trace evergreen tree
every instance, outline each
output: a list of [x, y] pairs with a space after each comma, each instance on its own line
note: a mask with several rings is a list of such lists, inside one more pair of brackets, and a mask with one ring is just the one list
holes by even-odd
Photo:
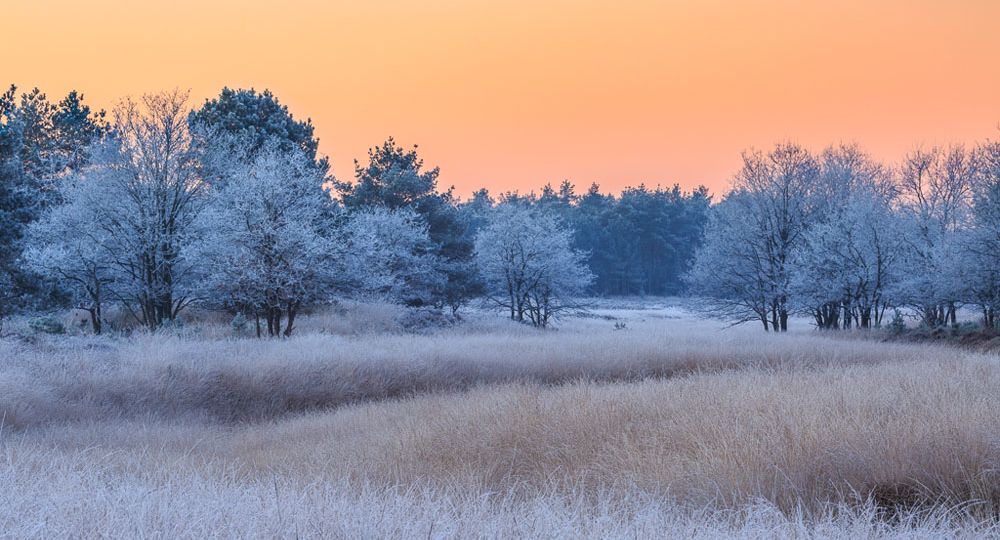
[[437, 189], [438, 168], [425, 169], [416, 147], [406, 150], [390, 138], [380, 146], [370, 150], [368, 163], [364, 166], [355, 161], [355, 183], [334, 182], [345, 208], [352, 211], [378, 206], [390, 209], [410, 208], [426, 222], [430, 239], [436, 246], [436, 255], [440, 260], [446, 278], [444, 286], [435, 294], [433, 304], [452, 307], [453, 312], [479, 292], [480, 288], [472, 262], [473, 238], [469, 233], [468, 226], [460, 217], [455, 198], [451, 189], [440, 193]]
[[295, 148], [299, 149], [325, 176], [329, 172], [329, 163], [327, 157], [318, 157], [318, 141], [310, 118], [304, 121], [296, 120], [289, 110], [268, 90], [259, 93], [253, 89], [232, 89], [225, 87], [217, 98], [206, 100], [202, 107], [188, 116], [193, 131], [203, 137], [223, 134], [238, 139], [250, 141], [251, 153], [256, 152], [269, 141], [276, 143], [283, 152]]
[[0, 320], [10, 311], [15, 297], [14, 285], [15, 281], [15, 262], [20, 250], [21, 237], [25, 226], [30, 220], [31, 205], [28, 197], [29, 193], [21, 183], [23, 177], [21, 173], [20, 150], [22, 146], [22, 125], [16, 116], [15, 89], [13, 86], [0, 96]]
[[106, 114], [104, 110], [93, 112], [88, 105], [83, 104], [84, 96], [73, 90], [57, 104], [52, 115], [52, 125], [55, 135], [54, 148], [59, 157], [61, 167], [73, 172], [78, 171], [90, 161], [90, 152], [92, 145], [102, 140], [111, 133], [111, 128], [106, 119]]
[[51, 302], [58, 292], [20, 264], [24, 234], [29, 224], [37, 220], [45, 210], [58, 202], [59, 182], [66, 175], [80, 169], [86, 164], [88, 147], [108, 133], [103, 111], [94, 114], [82, 102], [82, 96], [73, 91], [57, 105], [52, 105], [38, 88], [17, 97], [17, 89], [13, 85], [0, 96], [0, 317], [14, 308]]

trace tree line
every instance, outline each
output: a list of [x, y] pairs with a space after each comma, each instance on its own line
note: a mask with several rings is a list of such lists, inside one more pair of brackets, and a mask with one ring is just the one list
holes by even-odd
[[192, 111], [185, 92], [163, 92], [123, 101], [109, 113], [91, 110], [76, 91], [54, 104], [37, 89], [19, 96], [13, 85], [0, 99], [0, 315], [69, 305], [88, 311], [94, 332], [104, 331], [106, 306], [115, 305], [151, 331], [174, 322], [191, 304], [226, 311], [253, 321], [258, 335], [292, 335], [297, 315], [342, 296], [375, 298], [411, 306], [453, 312], [474, 299], [485, 299], [518, 321], [543, 327], [585, 294], [665, 294], [679, 292], [706, 223], [710, 199], [706, 190], [629, 188], [618, 197], [601, 194], [597, 184], [579, 196], [569, 181], [526, 195], [510, 192], [493, 197], [484, 188], [465, 201], [438, 187], [438, 168], [426, 168], [415, 147], [405, 149], [391, 138], [369, 151], [366, 162], [356, 161], [353, 180], [334, 178], [309, 120], [298, 120], [269, 92], [227, 89]]
[[986, 328], [998, 328], [997, 311], [1000, 306], [1000, 143], [987, 141], [970, 148], [960, 145], [918, 148], [893, 167], [880, 162], [855, 145], [833, 145], [817, 155], [794, 143], [778, 144], [770, 152], [750, 151], [743, 154], [743, 164], [724, 198], [711, 208], [703, 242], [687, 279], [693, 293], [710, 299], [712, 312], [737, 322], [758, 321], [765, 330], [787, 331], [789, 314], [806, 314], [822, 329], [874, 328], [887, 324], [887, 313], [898, 321], [903, 310], [916, 314], [926, 327], [957, 323], [957, 310], [963, 306], [977, 309]]

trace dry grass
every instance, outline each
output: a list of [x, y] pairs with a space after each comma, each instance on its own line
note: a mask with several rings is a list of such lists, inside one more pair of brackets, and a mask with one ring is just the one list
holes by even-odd
[[0, 410], [6, 418], [0, 436], [0, 529], [13, 536], [156, 536], [495, 537], [509, 535], [561, 537], [659, 536], [668, 529], [677, 537], [976, 536], [994, 532], [1000, 500], [1000, 368], [995, 357], [937, 347], [833, 340], [810, 334], [769, 336], [742, 329], [722, 331], [710, 324], [637, 311], [615, 314], [627, 318], [629, 331], [615, 331], [606, 319], [577, 320], [557, 332], [540, 333], [483, 320], [431, 336], [368, 334], [343, 336], [313, 334], [282, 342], [144, 337], [123, 341], [75, 338], [32, 344], [0, 342]]
[[536, 332], [519, 325], [477, 325], [427, 336], [400, 334], [364, 334], [353, 336], [306, 334], [289, 340], [219, 339], [142, 335], [126, 340], [71, 337], [28, 344], [10, 340], [0, 342], [0, 416], [5, 416], [8, 426], [19, 428], [54, 422], [134, 418], [204, 419], [216, 422], [258, 421], [288, 414], [428, 393], [461, 391], [478, 386], [513, 383], [556, 385], [578, 380], [628, 382], [726, 370], [799, 369], [933, 359], [958, 353], [947, 348], [837, 341], [812, 335], [772, 336], [744, 330], [727, 332], [673, 319], [651, 319], [627, 331], [615, 331], [612, 324], [602, 320], [578, 321], [576, 327], [558, 332]]
[[[665, 538], [714, 540], [720, 538], [980, 538], [998, 534], [997, 528], [977, 524], [943, 511], [907, 515], [894, 523], [887, 523], [873, 507], [839, 507], [814, 516], [788, 515], [766, 504], [755, 504], [736, 511], [686, 510], [661, 499], [641, 494], [587, 497], [562, 493], [540, 493], [532, 497], [486, 496], [458, 496], [427, 489], [385, 489], [316, 482], [303, 487], [269, 479], [250, 482], [185, 474], [166, 480], [142, 472], [124, 477], [99, 473], [102, 462], [87, 455], [68, 461], [62, 456], [58, 464], [39, 460], [16, 470], [0, 469], [0, 484], [18, 490], [0, 492], [0, 528], [6, 538], [73, 538], [88, 537], [143, 538], [545, 538]], [[31, 465], [44, 469], [40, 475]]]

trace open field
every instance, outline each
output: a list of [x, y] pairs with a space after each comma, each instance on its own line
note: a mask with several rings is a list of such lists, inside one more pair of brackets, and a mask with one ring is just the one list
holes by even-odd
[[513, 535], [555, 537], [771, 537], [976, 536], [1000, 532], [1000, 370], [996, 356], [943, 347], [827, 337], [800, 327], [790, 335], [765, 335], [754, 326], [726, 328], [721, 323], [696, 319], [675, 303], [599, 305], [593, 317], [565, 320], [556, 331], [534, 331], [481, 313], [454, 327], [418, 335], [403, 333], [389, 323], [347, 325], [331, 314], [302, 320], [303, 335], [282, 341], [226, 338], [224, 328], [175, 336], [7, 338], [0, 343], [0, 529], [8, 536], [223, 537], [501, 537]]

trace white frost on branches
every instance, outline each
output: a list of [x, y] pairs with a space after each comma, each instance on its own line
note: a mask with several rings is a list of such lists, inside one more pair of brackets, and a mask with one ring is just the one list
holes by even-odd
[[197, 224], [201, 236], [186, 254], [188, 259], [197, 263], [202, 273], [201, 295], [211, 303], [253, 317], [259, 336], [264, 320], [269, 335], [290, 335], [294, 328], [295, 318], [301, 309], [325, 298], [335, 276], [332, 244], [324, 227], [331, 200], [323, 187], [324, 178], [300, 149], [282, 150], [275, 145], [268, 145], [248, 156], [239, 151], [226, 172], [226, 179], [211, 193], [210, 202], [201, 214]]
[[341, 248], [344, 271], [350, 293], [355, 296], [414, 305], [427, 305], [436, 296], [435, 292], [445, 286], [445, 278], [433, 244], [429, 238], [427, 226], [416, 212], [408, 208], [390, 209], [383, 207], [370, 207], [353, 212], [347, 219], [341, 233]]
[[585, 263], [585, 254], [572, 248], [572, 231], [561, 224], [558, 218], [538, 209], [510, 203], [501, 205], [493, 211], [490, 221], [478, 234], [475, 245], [476, 260], [491, 300], [506, 311], [512, 320], [529, 322], [536, 326], [545, 327], [561, 312], [576, 307], [573, 300], [582, 294], [594, 278]]

